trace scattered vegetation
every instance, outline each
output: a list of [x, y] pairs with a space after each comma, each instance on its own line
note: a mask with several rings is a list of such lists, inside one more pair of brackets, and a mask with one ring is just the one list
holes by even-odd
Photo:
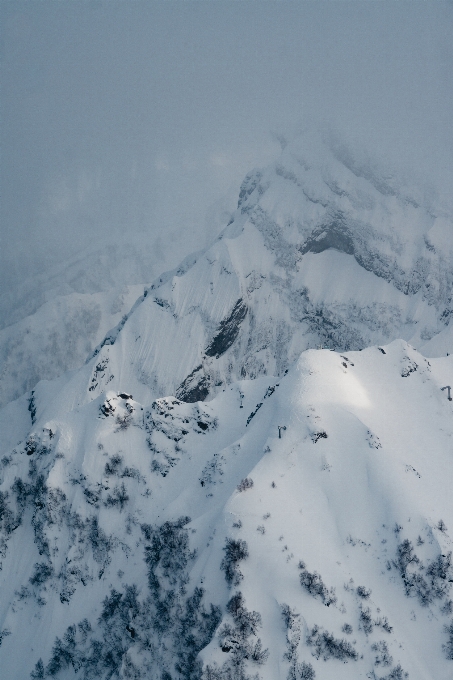
[[321, 656], [325, 661], [332, 658], [338, 659], [343, 661], [354, 660], [358, 660], [358, 654], [352, 645], [344, 639], [336, 639], [332, 634], [318, 626], [316, 624], [309, 633], [306, 640], [308, 646], [313, 647], [313, 654], [318, 660]]
[[365, 600], [369, 599], [370, 595], [371, 595], [372, 591], [367, 589], [363, 586], [358, 586], [356, 590], [358, 596], [363, 599]]
[[124, 482], [120, 485], [122, 486], [116, 485], [111, 494], [108, 495], [104, 503], [105, 507], [119, 507], [121, 512], [129, 500], [129, 499]]
[[449, 625], [445, 625], [445, 631], [448, 637], [447, 642], [443, 645], [443, 649], [445, 653], [448, 660], [453, 660], [453, 619]]
[[391, 670], [389, 674], [383, 677], [380, 677], [379, 680], [404, 680], [409, 677], [407, 672], [405, 672], [402, 668], [400, 664], [399, 664]]
[[384, 641], [380, 641], [372, 644], [371, 649], [376, 655], [374, 665], [379, 666], [387, 667], [391, 665], [393, 661], [393, 659], [389, 652], [387, 643]]
[[116, 454], [110, 457], [105, 466], [104, 472], [106, 476], [118, 475], [123, 463], [123, 458], [118, 454]]
[[11, 633], [8, 629], [4, 629], [0, 631], [0, 647], [1, 647], [3, 639], [8, 636], [12, 634]]
[[245, 606], [245, 601], [241, 592], [236, 592], [226, 606], [227, 612], [231, 618], [231, 623], [225, 623], [219, 631], [219, 644], [223, 652], [230, 656], [221, 668], [208, 666], [205, 670], [204, 678], [217, 678], [221, 680], [228, 680], [232, 678], [239, 680], [252, 680], [247, 674], [247, 662], [257, 666], [264, 664], [268, 657], [269, 651], [263, 648], [261, 639], [256, 636], [262, 624], [261, 615], [255, 611], [248, 611]]
[[[148, 570], [148, 590], [140, 595], [136, 585], [124, 586], [123, 593], [113, 589], [104, 599], [96, 627], [86, 619], [68, 628], [61, 638], [56, 639], [47, 666], [40, 659], [30, 677], [35, 680], [60, 676], [67, 669], [72, 668], [84, 680], [106, 680], [110, 678], [131, 678], [158, 677], [163, 679], [194, 680], [202, 678], [202, 667], [197, 655], [212, 639], [221, 619], [220, 608], [211, 604], [207, 609], [203, 604], [204, 590], [196, 587], [191, 594], [187, 595], [188, 569], [195, 556], [195, 551], [190, 551], [187, 526], [190, 520], [187, 516], [173, 522], [167, 522], [160, 526], [142, 525], [142, 531], [146, 542], [145, 559]], [[260, 658], [260, 648], [255, 645], [253, 651], [256, 658]], [[247, 615], [241, 618], [242, 630], [246, 625]]]
[[288, 605], [283, 604], [281, 608], [286, 628], [287, 650], [284, 655], [284, 659], [290, 663], [287, 680], [315, 680], [315, 672], [312, 665], [303, 661], [300, 663], [298, 662], [297, 649], [300, 643], [301, 635], [300, 615], [295, 612]]
[[359, 622], [359, 627], [364, 631], [367, 636], [372, 632], [374, 623], [372, 619], [370, 607], [364, 608], [360, 605]]
[[424, 565], [414, 552], [414, 548], [410, 540], [406, 539], [397, 546], [397, 554], [393, 564], [399, 572], [404, 584], [406, 596], [416, 596], [422, 606], [427, 606], [436, 600], [440, 600], [448, 595], [453, 576], [452, 556], [451, 552], [446, 555], [439, 554], [433, 561]]
[[52, 577], [53, 573], [53, 568], [51, 564], [46, 563], [42, 562], [43, 563], [35, 563], [34, 568], [34, 572], [32, 576], [29, 580], [32, 585], [41, 585], [45, 583], [48, 579]]

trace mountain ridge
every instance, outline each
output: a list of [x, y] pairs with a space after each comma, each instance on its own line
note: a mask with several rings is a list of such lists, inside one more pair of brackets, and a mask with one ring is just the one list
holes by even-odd
[[[2, 460], [2, 632], [1, 662], [11, 679], [27, 677], [35, 665], [34, 677], [83, 677], [145, 677], [167, 673], [174, 678], [249, 678], [303, 677], [346, 678], [354, 677], [447, 679], [450, 673], [448, 625], [453, 611], [451, 600], [451, 467], [452, 407], [441, 387], [453, 380], [453, 357], [427, 360], [402, 340], [345, 355], [327, 350], [308, 350], [283, 378], [266, 376], [225, 386], [212, 401], [189, 404], [168, 396], [145, 406], [128, 393], [109, 392], [83, 405], [62, 405], [56, 386], [42, 384], [36, 394], [36, 412], [15, 401], [16, 419], [28, 415], [21, 440]], [[28, 644], [34, 649], [22, 657], [18, 651]]]
[[[452, 242], [446, 236], [445, 216], [435, 217], [433, 211], [393, 191], [378, 192], [369, 176], [359, 178], [363, 186], [340, 190], [340, 179], [345, 187], [358, 177], [340, 162], [326, 168], [303, 161], [288, 147], [283, 154], [287, 170], [279, 162], [266, 171], [255, 171], [246, 177], [240, 191], [237, 209], [228, 225], [212, 245], [188, 258], [183, 265], [158, 278], [147, 291], [148, 316], [155, 316], [150, 299], [173, 316], [174, 323], [158, 314], [155, 323], [165, 325], [167, 335], [178, 334], [178, 326], [187, 323], [185, 317], [191, 315], [191, 327], [197, 326], [204, 339], [198, 342], [198, 354], [172, 382], [170, 391], [177, 392], [188, 376], [199, 370], [203, 387], [193, 394], [207, 394], [234, 374], [235, 378], [282, 372], [307, 347], [322, 345], [347, 351], [402, 337], [416, 345], [426, 353], [447, 353], [450, 343]], [[235, 332], [236, 346], [225, 350], [225, 357], [211, 362], [207, 350], [241, 299], [251, 312], [242, 319]], [[157, 385], [168, 382], [152, 360], [147, 377]], [[116, 329], [103, 343], [109, 344], [127, 330], [127, 323], [124, 330]], [[189, 308], [183, 303], [179, 289], [191, 292]], [[376, 225], [357, 218], [359, 206], [364, 216], [373, 216]], [[266, 315], [279, 328], [279, 337], [266, 321]], [[303, 175], [309, 173], [304, 183], [295, 176], [294, 168]], [[291, 212], [303, 216], [304, 225], [291, 216]], [[255, 338], [257, 327], [261, 339], [261, 350]], [[277, 367], [272, 355], [280, 357], [281, 365]], [[267, 349], [267, 356], [261, 359], [257, 356]], [[162, 364], [170, 359], [162, 354]]]
[[110, 320], [116, 322], [82, 365], [42, 381], [0, 410], [0, 665], [9, 680], [151, 678], [158, 680], [350, 680], [449, 680], [453, 656], [452, 405], [445, 388], [453, 383], [453, 356], [447, 356], [450, 340], [452, 236], [447, 218], [373, 167], [330, 147], [305, 147], [298, 142], [287, 146], [276, 165], [248, 174], [240, 190], [238, 208], [219, 237], [144, 288], [101, 294], [111, 307], [96, 328], [97, 339]]

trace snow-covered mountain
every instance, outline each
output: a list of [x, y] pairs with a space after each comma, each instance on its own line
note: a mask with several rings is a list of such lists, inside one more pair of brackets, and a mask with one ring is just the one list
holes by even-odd
[[152, 678], [158, 680], [314, 680], [365, 678], [372, 680], [450, 680], [453, 671], [452, 458], [453, 410], [446, 386], [453, 386], [450, 319], [453, 312], [453, 237], [451, 213], [422, 192], [331, 139], [322, 144], [295, 140], [271, 168], [251, 173], [242, 184], [237, 209], [219, 237], [149, 285], [82, 291], [55, 297], [2, 331], [4, 409], [0, 410], [0, 669], [7, 680], [54, 677], [63, 679]]
[[0, 667], [7, 680], [29, 678], [189, 678], [291, 678], [357, 678], [445, 680], [451, 678], [453, 658], [452, 549], [453, 409], [442, 386], [453, 383], [453, 356], [427, 360], [402, 340], [387, 346], [343, 354], [326, 350], [307, 350], [285, 376], [245, 380], [223, 387], [212, 402], [188, 404], [169, 396], [144, 405], [132, 395], [110, 391], [79, 406], [76, 398], [69, 404], [68, 384], [40, 382], [30, 401], [23, 397], [2, 410], [2, 432], [8, 431], [10, 448], [2, 459], [2, 578]]
[[101, 349], [100, 359], [119, 362], [116, 369], [146, 390], [147, 399], [176, 392], [185, 399], [203, 398], [231, 380], [268, 374], [281, 375], [305, 348], [323, 346], [347, 351], [402, 337], [429, 356], [442, 355], [451, 349], [453, 245], [452, 214], [428, 193], [331, 138], [323, 142], [302, 138], [285, 147], [279, 159], [267, 169], [253, 172], [243, 181], [237, 208], [228, 225], [211, 246], [187, 258], [182, 265], [158, 278], [118, 336], [116, 331], [107, 334], [131, 308], [133, 291], [141, 292], [172, 257], [170, 244], [163, 240], [149, 244], [126, 235], [123, 242], [102, 243], [42, 275], [40, 281], [27, 281], [13, 297], [0, 300], [0, 316], [9, 327], [0, 332], [0, 405], [33, 388], [39, 379], [51, 379], [79, 366], [106, 334], [108, 343], [114, 339], [122, 345], [114, 360], [109, 350]]
[[278, 162], [265, 171], [252, 172], [242, 184], [238, 207], [227, 227], [210, 247], [187, 258], [180, 267], [160, 277], [133, 310], [125, 324], [109, 333], [98, 353], [99, 365], [110, 364], [103, 379], [93, 376], [94, 396], [103, 390], [108, 379], [116, 390], [126, 384], [144, 400], [173, 393], [185, 401], [204, 399], [231, 381], [265, 375], [281, 375], [305, 349], [320, 346], [348, 351], [402, 337], [430, 357], [448, 353], [452, 344], [451, 316], [453, 312], [453, 242], [452, 215], [366, 162], [357, 160], [336, 143], [307, 147], [306, 140], [287, 146]]

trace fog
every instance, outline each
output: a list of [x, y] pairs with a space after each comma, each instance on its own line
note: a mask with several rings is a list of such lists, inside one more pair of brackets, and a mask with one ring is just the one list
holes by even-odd
[[13, 290], [24, 277], [36, 275], [95, 242], [142, 234], [144, 247], [160, 250], [166, 264], [201, 245], [221, 224], [223, 212], [231, 207], [245, 172], [270, 161], [279, 150], [278, 133], [291, 134], [303, 127], [328, 124], [370, 151], [423, 177], [443, 197], [450, 195], [453, 177], [453, 6], [451, 2], [304, 2], [242, 1], [144, 2], [59, 1], [23, 2], [17, 0], [1, 3], [1, 247], [0, 263], [2, 292]]

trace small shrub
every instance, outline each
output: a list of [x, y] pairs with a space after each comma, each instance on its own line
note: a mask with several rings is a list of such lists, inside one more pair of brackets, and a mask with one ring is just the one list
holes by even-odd
[[239, 569], [238, 564], [240, 561], [244, 560], [249, 556], [248, 547], [246, 541], [239, 539], [238, 541], [227, 537], [225, 547], [222, 549], [225, 551], [225, 555], [221, 563], [220, 567], [225, 573], [225, 578], [229, 586], [238, 586], [243, 577], [243, 576]]
[[387, 644], [384, 640], [379, 642], [375, 643], [370, 647], [372, 651], [376, 652], [375, 662], [374, 662], [376, 666], [384, 666], [386, 667], [392, 665], [393, 659], [389, 652]]
[[30, 676], [32, 680], [44, 680], [45, 676], [45, 672], [44, 665], [42, 661], [42, 659], [39, 659], [35, 666], [34, 670], [32, 671]]
[[307, 637], [307, 645], [315, 648], [314, 649], [313, 655], [318, 659], [321, 657], [326, 661], [330, 658], [334, 658], [345, 661], [352, 660], [356, 661], [358, 658], [358, 654], [352, 645], [345, 640], [336, 639], [332, 634], [315, 625]]
[[444, 555], [438, 555], [436, 559], [426, 565], [422, 564], [419, 559], [413, 552], [413, 547], [410, 541], [406, 539], [403, 543], [399, 544], [397, 550], [397, 559], [393, 563], [398, 570], [404, 583], [406, 595], [411, 596], [415, 595], [419, 599], [421, 606], [427, 606], [435, 600], [444, 598], [448, 593], [450, 583], [453, 579], [453, 566], [451, 553]]
[[239, 484], [238, 483], [237, 490], [240, 492], [246, 491], [246, 490], [251, 488], [255, 485], [254, 484], [253, 480], [250, 478], [243, 478]]
[[439, 530], [444, 533], [448, 532], [447, 531], [447, 527], [442, 519], [440, 519], [437, 525], [438, 530]]
[[398, 664], [388, 675], [380, 679], [381, 680], [404, 680], [404, 679], [409, 677], [407, 672], [406, 672], [402, 669], [401, 665]]
[[349, 635], [352, 634], [353, 630], [352, 626], [350, 624], [346, 623], [345, 623], [342, 628], [342, 632]]
[[328, 437], [327, 433], [324, 431], [320, 431], [312, 434], [311, 436], [313, 443], [315, 443], [320, 439], [327, 439]]
[[8, 629], [2, 629], [4, 630], [0, 630], [0, 648], [4, 638], [12, 634], [11, 633]]
[[122, 465], [123, 461], [122, 457], [118, 454], [113, 455], [108, 461], [105, 466], [104, 473], [108, 476], [113, 475], [117, 475]]
[[364, 586], [358, 586], [356, 590], [358, 596], [363, 599], [367, 600], [370, 596], [372, 591], [371, 590], [367, 590]]
[[393, 627], [389, 624], [388, 618], [386, 616], [382, 617], [379, 617], [376, 621], [375, 619], [374, 625], [381, 628], [388, 633], [390, 633], [393, 631]]
[[31, 591], [26, 587], [22, 585], [19, 591], [15, 591], [15, 594], [19, 600], [19, 601], [28, 599], [31, 595]]
[[233, 678], [242, 678], [246, 680], [247, 676], [235, 673], [231, 675], [231, 671], [245, 670], [244, 662], [248, 660], [257, 665], [263, 665], [268, 657], [269, 653], [267, 649], [262, 649], [262, 641], [258, 638], [255, 643], [249, 640], [251, 636], [256, 637], [258, 631], [262, 624], [261, 615], [255, 611], [248, 611], [245, 606], [245, 601], [241, 592], [236, 592], [228, 603], [226, 608], [233, 620], [234, 625], [225, 624], [219, 632], [219, 644], [224, 652], [231, 652], [231, 657], [223, 666], [225, 674], [218, 677]]
[[46, 582], [53, 574], [53, 570], [52, 566], [46, 563], [35, 563], [34, 568], [34, 573], [29, 580], [31, 584], [39, 586]]
[[443, 645], [443, 649], [445, 653], [448, 660], [453, 660], [453, 619], [448, 626], [445, 626], [445, 632], [447, 633], [448, 637], [447, 643]]
[[334, 588], [328, 589], [323, 582], [321, 576], [316, 572], [311, 573], [306, 570], [304, 562], [299, 562], [299, 568], [301, 571], [299, 575], [301, 585], [308, 593], [314, 597], [319, 597], [326, 607], [336, 603], [337, 599]]
[[116, 423], [119, 427], [117, 428], [120, 430], [127, 430], [130, 425], [132, 421], [132, 417], [131, 413], [128, 412], [123, 414], [118, 414], [116, 418]]
[[104, 503], [106, 507], [112, 507], [119, 506], [121, 512], [129, 500], [129, 498], [124, 483], [122, 483], [121, 486], [115, 486], [112, 493], [107, 496], [105, 503]]
[[397, 565], [402, 575], [406, 574], [409, 565], [414, 565], [419, 563], [419, 559], [413, 552], [413, 546], [411, 542], [406, 538], [402, 543], [398, 545], [397, 550]]
[[368, 606], [365, 610], [361, 605], [360, 610], [359, 619], [360, 625], [366, 635], [370, 634], [373, 629], [373, 621], [371, 616], [371, 612]]
[[311, 664], [303, 662], [296, 664], [295, 668], [297, 680], [315, 680], [316, 674]]
[[450, 615], [453, 614], [453, 603], [451, 599], [448, 599], [444, 604], [441, 609], [441, 612], [446, 615]]

